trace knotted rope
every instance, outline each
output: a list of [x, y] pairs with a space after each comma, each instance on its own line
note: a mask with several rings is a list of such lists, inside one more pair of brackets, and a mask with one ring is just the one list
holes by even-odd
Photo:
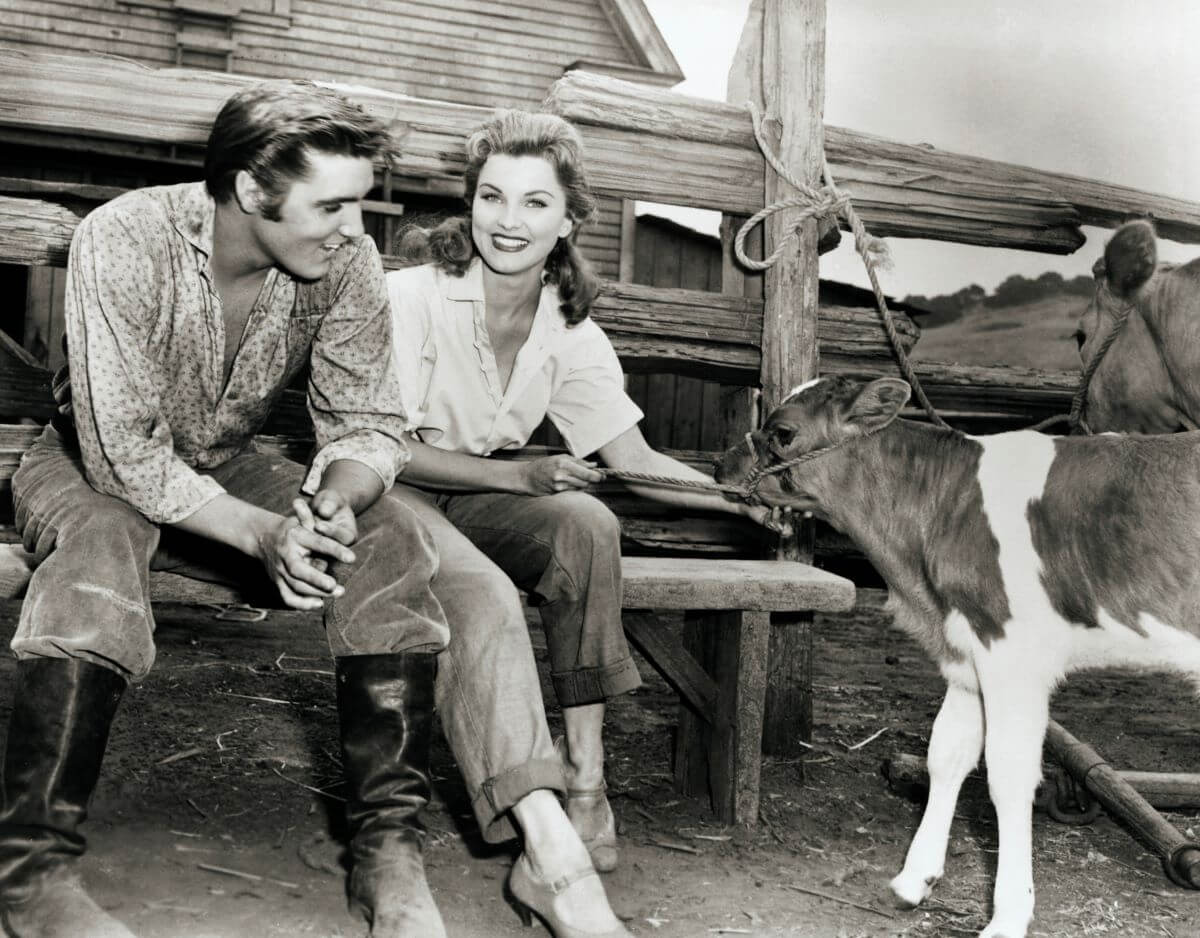
[[[839, 190], [832, 176], [827, 159], [822, 158], [822, 171], [826, 186], [820, 189], [810, 187], [794, 177], [775, 154], [763, 131], [763, 121], [756, 104], [747, 102], [756, 140], [765, 158], [779, 176], [801, 193], [769, 204], [745, 222], [737, 234], [734, 245], [737, 259], [752, 270], [765, 270], [778, 261], [790, 244], [799, 240], [801, 223], [809, 218], [842, 215], [853, 235], [856, 249], [864, 263], [881, 320], [894, 352], [902, 374], [932, 422], [943, 427], [948, 426], [936, 412], [926, 396], [905, 353], [876, 271], [877, 265], [888, 258], [886, 244], [868, 232], [852, 205], [849, 197]], [[745, 256], [743, 245], [748, 232], [766, 218], [784, 209], [800, 207], [802, 211], [793, 230], [773, 252], [761, 262]]]
[[[762, 117], [754, 102], [748, 102], [755, 138], [767, 162], [798, 193], [771, 203], [746, 220], [735, 236], [734, 249], [739, 262], [751, 270], [764, 271], [779, 261], [792, 244], [800, 241], [802, 224], [810, 218], [842, 216], [853, 235], [856, 249], [864, 264], [880, 317], [902, 375], [932, 423], [943, 428], [949, 428], [927, 397], [904, 349], [878, 278], [877, 266], [888, 261], [886, 244], [868, 232], [847, 195], [837, 187], [826, 158], [822, 156], [823, 187], [814, 188], [797, 179], [780, 160], [765, 136]], [[863, 436], [848, 436], [832, 444], [765, 468], [747, 432], [748, 444], [757, 461], [741, 486], [605, 468], [598, 469], [606, 477], [624, 481], [725, 493], [753, 501], [762, 479], [815, 459]], [[1069, 414], [1050, 417], [1028, 428], [1039, 431], [1067, 419], [1071, 428], [1091, 433], [1084, 417], [1088, 387], [1104, 356], [1120, 334], [1133, 308], [1129, 303], [1118, 312], [1108, 333], [1089, 360], [1073, 398]], [[754, 228], [772, 215], [788, 209], [799, 209], [793, 229], [769, 255], [761, 261], [749, 257], [744, 250], [745, 239]]]

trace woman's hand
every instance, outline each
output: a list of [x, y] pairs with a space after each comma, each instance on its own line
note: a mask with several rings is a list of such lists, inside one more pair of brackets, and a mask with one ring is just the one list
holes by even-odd
[[595, 463], [581, 460], [567, 454], [558, 454], [553, 456], [543, 457], [523, 464], [523, 474], [525, 493], [533, 495], [547, 495], [572, 490], [584, 490], [590, 485], [602, 480], [603, 475], [595, 469]]

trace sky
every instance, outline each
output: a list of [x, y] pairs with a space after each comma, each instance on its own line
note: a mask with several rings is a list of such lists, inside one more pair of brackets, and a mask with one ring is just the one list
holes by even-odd
[[[1200, 203], [1200, 0], [1159, 0], [1143, 5], [1124, 0], [1014, 0], [827, 0], [825, 123], [911, 143], [1105, 181]], [[1069, 257], [891, 237], [892, 269], [879, 273], [885, 290], [894, 296], [947, 293], [974, 282], [990, 290], [1011, 273], [1032, 277], [1051, 269], [1069, 277], [1089, 273], [1110, 231], [1084, 227], [1088, 242]], [[750, 0], [644, 0], [687, 78], [673, 90], [693, 96], [724, 100], [726, 78]], [[847, 236], [840, 248], [821, 258], [821, 276], [866, 286], [866, 274]], [[1159, 241], [1162, 259], [1181, 261], [1200, 256], [1200, 246]], [[672, 214], [702, 230], [715, 232], [715, 215]]]

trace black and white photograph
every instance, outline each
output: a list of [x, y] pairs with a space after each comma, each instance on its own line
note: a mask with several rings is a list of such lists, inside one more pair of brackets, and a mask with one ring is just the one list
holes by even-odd
[[7, 938], [1189, 938], [1200, 932], [1200, 5], [1193, 0], [1017, 0], [0, 0], [0, 646], [0, 933]]

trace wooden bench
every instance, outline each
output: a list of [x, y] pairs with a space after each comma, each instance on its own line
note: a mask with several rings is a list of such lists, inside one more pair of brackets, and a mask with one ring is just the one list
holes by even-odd
[[[803, 563], [735, 558], [626, 556], [624, 560], [623, 620], [630, 639], [682, 698], [674, 764], [676, 785], [683, 794], [708, 797], [722, 821], [754, 824], [758, 818], [759, 772], [767, 687], [771, 615], [843, 610], [853, 607], [855, 591], [850, 581]], [[160, 641], [189, 640], [197, 634], [290, 649], [298, 645], [321, 655], [311, 642], [323, 642], [317, 618], [275, 609], [246, 618], [235, 610], [248, 599], [235, 589], [162, 573], [151, 577]], [[753, 550], [759, 529], [734, 517], [704, 518], [649, 504], [615, 483], [601, 486], [601, 495], [621, 514], [629, 546], [694, 546], [702, 551], [740, 541]], [[0, 261], [62, 265], [77, 216], [59, 204], [0, 196]], [[48, 372], [0, 331], [0, 418], [25, 418], [43, 422], [52, 414]], [[273, 414], [260, 443], [303, 462], [312, 446], [302, 396], [289, 390]], [[21, 454], [40, 433], [39, 425], [0, 424], [0, 494], [5, 494]], [[608, 287], [608, 309], [632, 307], [648, 316], [648, 302], [636, 289]], [[10, 560], [24, 558], [11, 525], [0, 530]], [[19, 610], [16, 597], [4, 600], [1, 618], [12, 629]], [[683, 619], [680, 629], [664, 629], [664, 615]], [[706, 464], [706, 454], [677, 454], [693, 464]], [[0, 522], [11, 520], [11, 504], [0, 503]], [[293, 626], [297, 616], [311, 623], [301, 630]], [[192, 604], [189, 614], [179, 603]]]
[[[795, 562], [657, 557], [623, 557], [623, 624], [632, 642], [680, 696], [681, 704], [674, 754], [675, 787], [685, 795], [708, 797], [716, 815], [726, 823], [755, 824], [758, 817], [760, 762], [772, 612], [847, 610], [854, 605], [855, 589], [850, 581], [805, 564]], [[191, 642], [195, 636], [267, 643], [269, 647], [314, 657], [327, 653], [318, 615], [257, 607], [247, 603], [262, 602], [231, 586], [197, 581], [176, 574], [157, 572], [151, 575], [151, 593], [155, 600], [158, 643]], [[0, 621], [7, 627], [4, 640], [9, 640], [18, 615], [19, 597], [13, 594], [0, 601]], [[31, 566], [10, 525], [0, 531], [9, 560]], [[663, 612], [683, 613], [682, 635], [675, 636], [664, 629]], [[182, 615], [170, 606], [181, 603], [213, 608], [200, 614]], [[304, 619], [304, 629], [297, 629], [295, 619]]]

